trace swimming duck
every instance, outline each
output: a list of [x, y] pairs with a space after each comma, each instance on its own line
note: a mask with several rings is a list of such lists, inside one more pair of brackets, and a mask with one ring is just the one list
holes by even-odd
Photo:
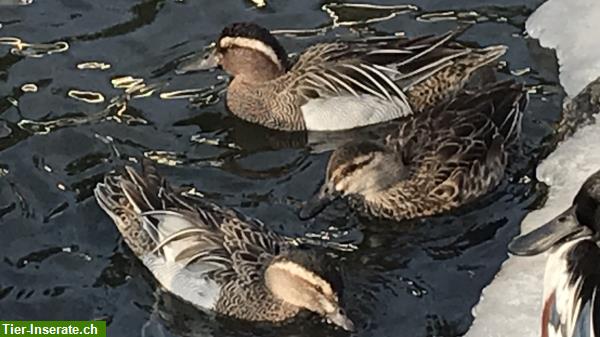
[[433, 109], [402, 121], [391, 123], [395, 130], [382, 141], [351, 142], [333, 151], [328, 163], [325, 181], [318, 192], [303, 207], [299, 216], [305, 219], [314, 216], [339, 196], [348, 199], [350, 206], [365, 216], [390, 219], [397, 221], [435, 215], [458, 207], [473, 200], [486, 193], [496, 186], [503, 176], [507, 162], [507, 147], [520, 136], [522, 113], [527, 103], [527, 95], [522, 86], [511, 81], [504, 81], [478, 92], [463, 92], [447, 106]]
[[322, 43], [312, 46], [299, 55], [295, 62], [290, 62], [284, 49], [268, 30], [253, 23], [236, 23], [224, 28], [216, 43], [215, 49], [200, 60], [189, 60], [180, 67], [179, 72], [214, 68], [219, 66], [234, 77], [228, 87], [226, 103], [230, 111], [241, 119], [275, 129], [291, 131], [298, 130], [317, 130], [324, 131], [348, 129], [373, 124], [406, 116], [438, 104], [452, 97], [457, 90], [463, 87], [476, 70], [495, 61], [506, 52], [506, 47], [498, 45], [485, 48], [470, 48], [453, 41], [459, 31], [450, 32], [440, 36], [426, 36], [410, 39], [399, 37], [388, 39], [377, 38], [371, 40]]
[[195, 195], [183, 193], [163, 179], [151, 164], [145, 163], [140, 173], [131, 167], [126, 167], [124, 172], [108, 174], [95, 189], [95, 197], [101, 208], [112, 218], [126, 243], [166, 290], [202, 309], [209, 310], [243, 320], [277, 322], [292, 318], [301, 311], [306, 310], [316, 313], [344, 329], [353, 331], [353, 323], [346, 316], [339, 300], [341, 283], [336, 267], [315, 251], [299, 247], [268, 229], [259, 221], [245, 216], [235, 210], [221, 207]]
[[598, 292], [600, 288], [600, 249], [599, 245], [600, 221], [600, 170], [588, 178], [582, 186], [568, 209], [549, 222], [537, 229], [513, 240], [509, 246], [509, 251], [515, 255], [528, 256], [550, 251], [545, 268], [542, 314], [542, 336], [579, 337], [600, 336], [600, 298]]

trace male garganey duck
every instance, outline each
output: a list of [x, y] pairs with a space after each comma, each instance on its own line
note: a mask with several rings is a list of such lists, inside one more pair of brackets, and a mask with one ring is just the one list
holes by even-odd
[[336, 268], [314, 250], [303, 249], [269, 230], [259, 221], [247, 217], [232, 209], [223, 208], [200, 197], [184, 193], [172, 187], [158, 175], [154, 167], [145, 163], [140, 174], [128, 166], [121, 174], [113, 173], [106, 176], [103, 183], [99, 183], [95, 189], [95, 197], [102, 209], [112, 218], [126, 243], [166, 290], [202, 309], [245, 320], [278, 322], [291, 318], [303, 310], [313, 311], [346, 330], [353, 330], [353, 324], [346, 316], [339, 300], [341, 282]]
[[458, 32], [450, 32], [440, 36], [426, 36], [410, 39], [399, 37], [384, 39], [324, 43], [316, 44], [300, 54], [294, 63], [290, 62], [284, 49], [268, 30], [252, 23], [235, 23], [225, 28], [216, 43], [215, 49], [200, 60], [190, 60], [181, 67], [180, 72], [221, 67], [234, 78], [228, 86], [226, 103], [230, 111], [241, 119], [275, 129], [292, 131], [297, 130], [343, 130], [373, 124], [406, 116], [442, 103], [450, 98], [463, 87], [476, 70], [495, 61], [506, 52], [506, 47], [498, 45], [485, 48], [470, 48], [453, 41]]
[[509, 246], [509, 250], [516, 255], [535, 255], [550, 250], [545, 269], [542, 314], [541, 336], [580, 337], [600, 336], [600, 264], [600, 188], [600, 170], [588, 178], [579, 191], [570, 207], [551, 221], [531, 232], [516, 238]]
[[522, 113], [527, 103], [527, 95], [522, 85], [509, 81], [496, 83], [478, 92], [462, 92], [448, 105], [420, 113], [413, 118], [391, 123], [395, 130], [380, 142], [351, 142], [334, 151], [329, 160], [324, 184], [311, 200], [307, 201], [300, 213], [300, 218], [308, 218], [315, 215], [340, 196], [349, 199], [350, 205], [365, 216], [390, 219], [398, 221], [408, 219], [435, 215], [458, 207], [473, 200], [486, 193], [496, 186], [503, 176], [507, 162], [507, 147], [520, 136]]

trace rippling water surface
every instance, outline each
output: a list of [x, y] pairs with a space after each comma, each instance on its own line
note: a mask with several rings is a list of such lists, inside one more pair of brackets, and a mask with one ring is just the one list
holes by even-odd
[[[344, 269], [348, 312], [358, 326], [357, 336], [456, 336], [465, 333], [472, 321], [471, 311], [484, 285], [488, 284], [507, 255], [506, 244], [518, 231], [518, 224], [526, 212], [543, 200], [544, 192], [531, 178], [537, 160], [551, 148], [553, 126], [559, 115], [562, 93], [556, 82], [556, 62], [553, 55], [522, 35], [524, 20], [541, 1], [448, 1], [430, 0], [401, 4], [384, 0], [379, 7], [328, 3], [323, 1], [165, 0], [143, 1], [126, 0], [112, 1], [70, 0], [44, 1], [0, 0], [0, 314], [3, 319], [107, 319], [109, 336], [340, 336], [348, 334], [323, 325], [316, 318], [300, 319], [286, 326], [252, 325], [200, 313], [181, 301], [157, 290], [157, 283], [124, 245], [115, 227], [90, 196], [93, 187], [105, 173], [143, 155], [159, 163], [161, 171], [177, 184], [193, 184], [209, 198], [264, 220], [270, 227], [285, 234], [328, 241]], [[385, 33], [405, 32], [409, 35], [444, 32], [460, 23], [474, 24], [461, 38], [484, 45], [500, 42], [510, 47], [499, 72], [519, 77], [531, 90], [531, 102], [525, 117], [523, 147], [502, 186], [477, 203], [446, 216], [400, 224], [370, 222], [353, 217], [341, 202], [313, 221], [302, 222], [295, 216], [300, 204], [320, 185], [331, 142], [347, 136], [275, 133], [240, 121], [227, 114], [220, 95], [226, 78], [218, 72], [176, 76], [174, 70], [180, 61], [206, 47], [227, 22], [253, 20], [275, 30], [288, 52], [296, 52], [318, 41]]]

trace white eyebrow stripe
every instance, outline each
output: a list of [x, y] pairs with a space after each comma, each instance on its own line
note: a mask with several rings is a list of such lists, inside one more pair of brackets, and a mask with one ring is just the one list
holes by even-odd
[[282, 70], [283, 67], [273, 48], [261, 41], [260, 40], [242, 37], [224, 37], [220, 39], [219, 44], [220, 48], [229, 48], [234, 46], [244, 48], [251, 49], [260, 52], [268, 58]]

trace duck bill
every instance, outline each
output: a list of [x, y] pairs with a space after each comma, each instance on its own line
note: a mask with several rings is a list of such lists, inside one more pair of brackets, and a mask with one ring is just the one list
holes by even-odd
[[209, 70], [217, 68], [219, 66], [221, 55], [216, 48], [211, 50], [206, 53], [201, 57], [193, 57], [181, 63], [176, 70], [176, 74], [184, 74], [192, 72]]
[[520, 256], [527, 256], [536, 255], [546, 251], [559, 242], [564, 241], [569, 241], [586, 236], [592, 235], [591, 230], [578, 222], [575, 212], [575, 207], [573, 206], [555, 218], [534, 231], [516, 238], [510, 243], [508, 248], [511, 253]]
[[325, 209], [325, 208], [335, 200], [336, 200], [339, 195], [331, 185], [331, 183], [327, 182], [322, 185], [318, 192], [309, 200], [305, 202], [299, 214], [300, 219], [306, 220], [311, 218], [315, 216]]
[[347, 331], [351, 332], [355, 331], [355, 327], [354, 324], [348, 317], [338, 310], [338, 311], [332, 314], [330, 314], [326, 316], [329, 321], [333, 324], [334, 324]]

